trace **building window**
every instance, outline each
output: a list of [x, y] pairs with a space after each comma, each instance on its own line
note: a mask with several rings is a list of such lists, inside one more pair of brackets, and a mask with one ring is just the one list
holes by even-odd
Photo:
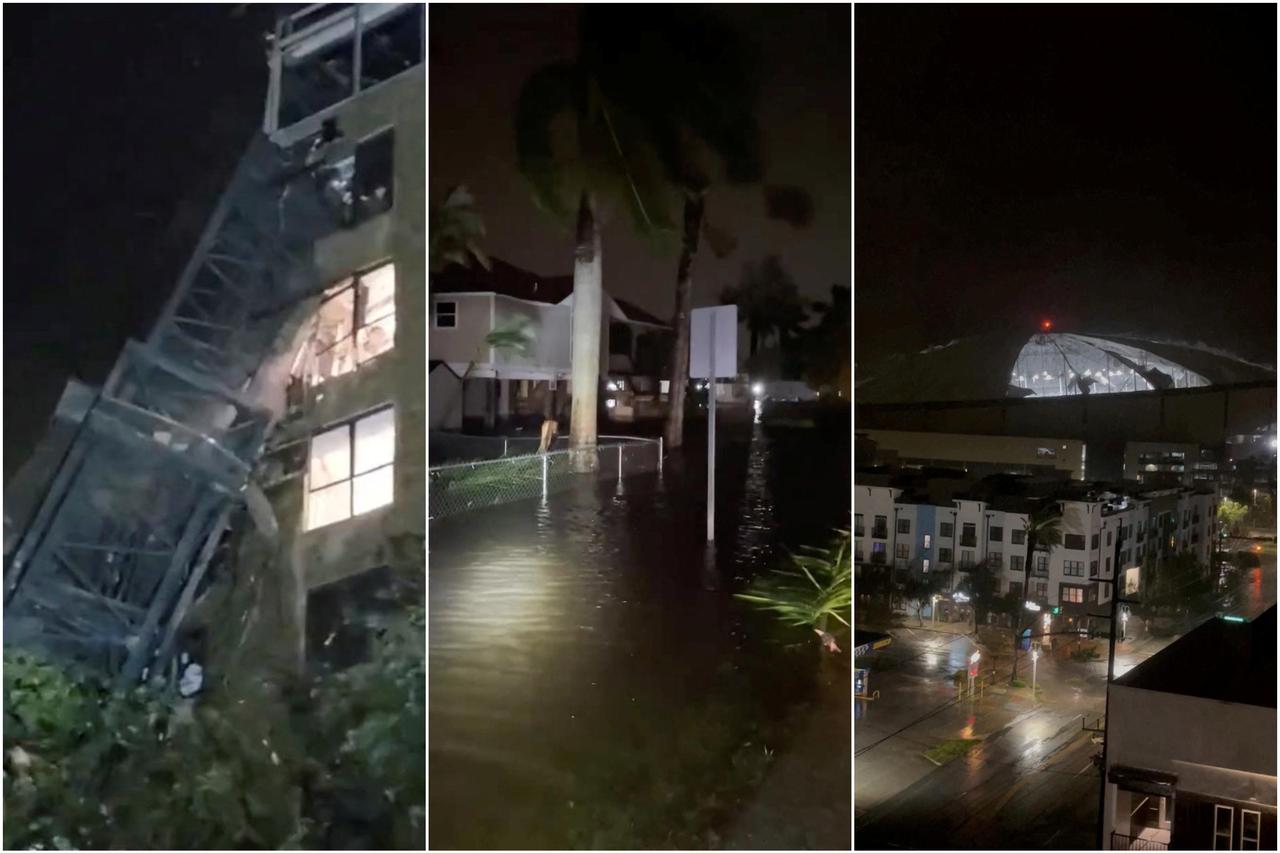
[[1063, 586], [1060, 590], [1061, 595], [1060, 598], [1063, 603], [1079, 604], [1083, 603], [1083, 589], [1079, 587], [1071, 587]]
[[1067, 576], [1084, 577], [1084, 563], [1081, 561], [1063, 561], [1063, 574]]
[[910, 554], [910, 548], [908, 544], [903, 543], [896, 546], [896, 556], [900, 559], [907, 559]]
[[1011, 555], [1009, 562], [1009, 569], [1015, 571], [1023, 571], [1025, 563], [1024, 557], [1019, 555]]
[[923, 537], [923, 548], [928, 550], [931, 546], [931, 535], [926, 533]]
[[377, 412], [318, 434], [311, 439], [306, 518], [306, 529], [311, 530], [356, 516], [394, 502], [395, 408], [386, 408]]
[[1105, 571], [1107, 577], [1111, 577], [1111, 558], [1107, 557], [1105, 560]]
[[1036, 554], [1033, 561], [1034, 571], [1039, 574], [1048, 574], [1048, 556], [1045, 554]]
[[1260, 811], [1241, 809], [1241, 826], [1240, 849], [1245, 850], [1258, 850], [1260, 841]]
[[1085, 540], [1083, 535], [1075, 534], [1065, 534], [1063, 537], [1063, 547], [1069, 550], [1085, 550]]
[[1109, 548], [1112, 544], [1112, 531], [1108, 529], [1107, 533], [1106, 544]]
[[887, 516], [883, 515], [875, 515], [874, 520], [873, 529], [871, 534], [873, 538], [887, 539]]
[[972, 546], [976, 546], [976, 525], [972, 523], [962, 523], [961, 545]]
[[1232, 848], [1232, 841], [1234, 818], [1234, 809], [1230, 806], [1215, 804], [1214, 809], [1214, 833], [1213, 850], [1226, 850]]
[[884, 563], [886, 552], [886, 545], [882, 542], [873, 542], [871, 558], [872, 563]]
[[1015, 529], [1017, 528], [1011, 530], [1010, 537], [1010, 544], [1019, 545], [1025, 544], [1026, 531], [1023, 529]]
[[854, 536], [860, 537], [864, 535], [865, 531], [863, 523], [863, 515], [858, 512], [855, 516]]
[[315, 363], [313, 385], [343, 375], [393, 348], [395, 335], [395, 265], [387, 263], [339, 283], [328, 290], [316, 314], [316, 327], [312, 344]]
[[457, 303], [452, 301], [438, 301], [434, 303], [434, 313], [433, 324], [435, 328], [455, 328], [457, 319]]
[[954, 527], [952, 522], [942, 522], [940, 526], [939, 536], [946, 538], [954, 538]]
[[1021, 597], [1022, 589], [1022, 582], [1012, 581], [1009, 584], [1009, 593], [1015, 600]]
[[356, 224], [391, 209], [393, 204], [394, 170], [394, 129], [387, 129], [360, 141], [357, 145], [354, 157], [354, 171], [347, 215], [349, 224]]
[[1099, 546], [1099, 536], [1096, 532], [1091, 537], [1091, 544], [1090, 546], [1092, 550], [1096, 550]]
[[1003, 527], [995, 526], [989, 527], [989, 541], [994, 542], [1002, 542], [1003, 536]]
[[930, 559], [922, 559], [922, 569], [924, 573], [928, 573], [930, 569]]
[[897, 532], [900, 534], [909, 534], [911, 527], [910, 519], [903, 518], [897, 520]]
[[1033, 595], [1034, 598], [1043, 600], [1047, 598], [1048, 588], [1048, 581], [1033, 581], [1032, 585]]
[[951, 563], [953, 560], [952, 553], [952, 549], [948, 548], [941, 548], [940, 546], [938, 554], [938, 559], [940, 563]]
[[1090, 562], [1090, 577], [1097, 577], [1098, 573], [1098, 562], [1094, 560]]
[[864, 561], [863, 550], [860, 543], [855, 550], [855, 563], [861, 563]]
[[974, 551], [962, 550], [960, 553], [960, 562], [961, 568], [971, 568], [974, 564]]
[[994, 568], [999, 569], [1003, 567], [1002, 551], [989, 551], [987, 555], [987, 561], [990, 566]]

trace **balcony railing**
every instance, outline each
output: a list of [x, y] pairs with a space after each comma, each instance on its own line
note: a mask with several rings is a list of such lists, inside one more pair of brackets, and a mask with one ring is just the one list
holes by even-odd
[[855, 526], [854, 531], [854, 536], [858, 538], [865, 536], [865, 526]]
[[976, 534], [962, 534], [960, 544], [963, 547], [976, 547]]
[[888, 539], [887, 527], [874, 526], [872, 529], [871, 537], [878, 539]]
[[886, 561], [886, 557], [884, 552], [873, 552], [871, 555], [871, 563], [883, 565]]
[[1110, 850], [1137, 850], [1158, 851], [1170, 849], [1167, 843], [1111, 832]]

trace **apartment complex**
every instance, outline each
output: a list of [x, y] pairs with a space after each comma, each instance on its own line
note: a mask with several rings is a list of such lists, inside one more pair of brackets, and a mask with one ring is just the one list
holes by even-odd
[[1115, 680], [1110, 687], [1103, 848], [1119, 850], [1276, 850], [1277, 789], [1276, 762], [1276, 610], [1273, 606], [1250, 624], [1212, 618]]
[[[1186, 487], [1152, 490], [1055, 482], [1030, 483], [1019, 478], [990, 478], [980, 481], [956, 473], [934, 472], [925, 474], [860, 471], [855, 474], [854, 563], [891, 566], [898, 572], [944, 573], [948, 590], [955, 590], [975, 567], [984, 565], [994, 569], [1000, 579], [1000, 593], [1021, 594], [1030, 561], [1030, 584], [1026, 598], [1044, 608], [1060, 607], [1065, 615], [1086, 615], [1088, 606], [1110, 602], [1110, 584], [1094, 582], [1090, 578], [1113, 579], [1118, 538], [1120, 570], [1133, 571], [1147, 558], [1186, 552], [1207, 564], [1211, 554], [1216, 494]], [[1055, 504], [1061, 514], [1062, 545], [1028, 554], [1025, 529], [1032, 512], [1043, 504]], [[1125, 576], [1125, 584], [1137, 582], [1136, 574]]]
[[339, 211], [341, 227], [314, 243], [312, 259], [319, 292], [293, 310], [297, 331], [288, 366], [285, 410], [269, 437], [260, 475], [280, 530], [266, 554], [254, 537], [248, 537], [239, 557], [249, 565], [265, 560], [281, 582], [280, 601], [297, 621], [281, 620], [272, 633], [289, 635], [289, 654], [313, 663], [321, 659], [340, 664], [359, 658], [367, 629], [385, 608], [420, 601], [424, 582], [426, 431], [425, 367], [426, 261], [424, 247], [425, 119], [424, 8], [414, 3], [308, 9], [315, 19], [285, 18], [273, 44], [265, 130], [279, 145], [312, 139], [320, 174]]

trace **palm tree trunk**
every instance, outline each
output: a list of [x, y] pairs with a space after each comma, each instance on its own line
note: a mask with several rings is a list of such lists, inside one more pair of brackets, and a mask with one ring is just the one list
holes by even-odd
[[594, 450], [597, 440], [597, 413], [602, 307], [602, 267], [601, 240], [594, 195], [585, 190], [581, 196], [576, 233], [572, 322], [572, 349], [571, 354], [572, 400], [570, 427], [570, 447], [584, 451], [576, 456], [578, 470], [595, 470], [596, 460]]
[[669, 449], [682, 445], [684, 404], [687, 388], [689, 368], [690, 320], [692, 280], [691, 267], [697, 251], [704, 213], [704, 196], [700, 193], [686, 194], [684, 206], [684, 223], [682, 245], [677, 274], [673, 348], [671, 361], [672, 369], [670, 381], [669, 406], [665, 431], [665, 444]]

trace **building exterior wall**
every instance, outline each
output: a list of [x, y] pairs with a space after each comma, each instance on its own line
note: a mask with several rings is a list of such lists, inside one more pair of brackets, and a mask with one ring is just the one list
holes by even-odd
[[[426, 260], [422, 237], [425, 232], [425, 73], [421, 65], [342, 104], [335, 114], [345, 136], [355, 141], [394, 126], [394, 206], [351, 229], [341, 230], [314, 245], [314, 262], [322, 282], [338, 282], [373, 265], [388, 261], [395, 263], [395, 346], [350, 372], [308, 387], [303, 400], [280, 422], [269, 439], [264, 464], [278, 467], [284, 455], [305, 458], [312, 437], [330, 428], [385, 407], [394, 407], [395, 436], [392, 503], [346, 519], [307, 531], [309, 465], [290, 465], [264, 489], [279, 528], [275, 538], [247, 535], [237, 558], [243, 564], [268, 573], [272, 588], [262, 594], [272, 604], [254, 626], [254, 652], [278, 656], [282, 665], [300, 666], [305, 662], [309, 592], [375, 569], [389, 569], [400, 598], [418, 601], [425, 581], [426, 449]], [[318, 309], [318, 298], [296, 309], [304, 321]], [[300, 346], [310, 346], [310, 339], [302, 335]]]
[[[492, 329], [493, 309], [493, 294], [482, 293], [478, 294], [440, 294], [431, 296], [431, 320], [429, 350], [429, 359], [464, 365], [472, 363], [483, 364], [489, 360], [488, 349], [484, 344], [484, 339]], [[453, 303], [456, 307], [455, 327], [438, 327], [435, 320], [436, 312], [435, 305], [440, 302]]]
[[894, 451], [903, 463], [911, 464], [926, 463], [983, 466], [1022, 473], [1032, 473], [1043, 470], [1054, 470], [1076, 479], [1083, 477], [1083, 442], [1073, 439], [883, 430], [869, 430], [862, 433], [877, 445], [878, 449]]
[[[894, 540], [896, 536], [893, 526], [894, 512], [894, 501], [898, 490], [889, 487], [869, 486], [858, 486], [855, 491], [855, 517], [854, 542], [855, 562], [875, 562], [876, 545], [883, 546], [883, 561], [885, 565], [892, 565]], [[884, 537], [877, 536], [874, 526], [877, 515], [885, 518]]]
[[[1177, 777], [1171, 848], [1176, 849], [1212, 849], [1212, 822], [1203, 820], [1204, 802], [1250, 804], [1269, 818], [1271, 846], [1263, 844], [1259, 849], [1274, 849], [1277, 796], [1276, 769], [1276, 709], [1154, 691], [1112, 683], [1108, 740], [1108, 773], [1116, 766], [1171, 774]], [[1104, 838], [1109, 840], [1111, 832], [1132, 835], [1126, 792], [1108, 780], [1104, 810]]]

